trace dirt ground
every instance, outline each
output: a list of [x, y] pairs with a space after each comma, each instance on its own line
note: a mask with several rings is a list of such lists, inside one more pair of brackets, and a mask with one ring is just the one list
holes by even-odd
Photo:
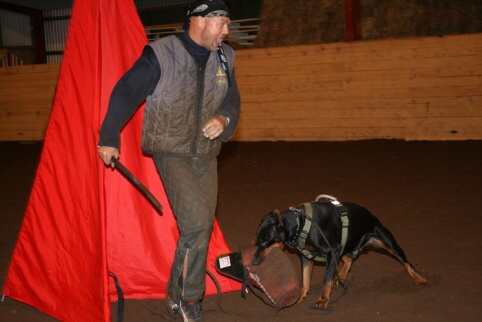
[[[428, 279], [430, 286], [419, 290], [399, 263], [389, 256], [376, 252], [361, 255], [352, 268], [347, 281], [348, 289], [345, 296], [332, 305], [332, 312], [310, 310], [320, 292], [324, 265], [315, 266], [311, 291], [304, 302], [276, 312], [250, 292], [244, 300], [238, 291], [205, 298], [203, 304], [206, 321], [348, 321], [481, 321], [482, 274], [482, 141], [420, 142], [408, 142], [397, 140], [368, 140], [351, 142], [229, 142], [224, 146], [219, 159], [220, 190], [217, 217], [231, 250], [237, 251], [250, 246], [261, 218], [274, 208], [282, 210], [312, 200], [320, 193], [335, 195], [339, 200], [358, 202], [371, 210], [391, 231], [421, 275]], [[7, 270], [20, 227], [41, 150], [41, 143], [0, 142], [0, 286], [4, 283]], [[126, 300], [124, 321], [161, 321], [172, 319], [166, 312], [163, 300]], [[34, 308], [6, 297], [0, 305], [0, 321], [56, 321]], [[301, 263], [296, 253], [288, 253], [293, 262], [301, 279]], [[116, 303], [112, 303], [114, 322], [116, 318]]]

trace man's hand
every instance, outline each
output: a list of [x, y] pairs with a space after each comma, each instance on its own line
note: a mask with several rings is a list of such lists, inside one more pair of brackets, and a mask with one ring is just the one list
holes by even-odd
[[203, 128], [203, 133], [205, 137], [211, 140], [215, 139], [221, 135], [228, 124], [227, 118], [221, 114], [210, 119]]
[[117, 148], [105, 146], [98, 146], [98, 152], [99, 156], [106, 165], [111, 165], [109, 166], [114, 167], [114, 165], [111, 161], [112, 156], [113, 156], [118, 159], [119, 155], [119, 151]]

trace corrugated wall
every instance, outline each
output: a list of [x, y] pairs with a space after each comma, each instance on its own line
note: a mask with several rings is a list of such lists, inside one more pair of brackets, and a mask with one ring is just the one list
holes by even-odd
[[70, 24], [71, 8], [65, 9], [57, 9], [44, 11], [44, 27], [47, 59], [47, 63], [58, 63], [62, 62], [63, 52], [65, 48], [69, 24]]
[[[63, 53], [66, 43], [72, 8], [67, 8], [65, 9], [61, 9], [47, 10], [43, 12], [47, 58], [47, 63], [59, 63], [62, 61]], [[142, 9], [146, 8], [189, 3], [189, 1], [181, 0], [138, 0], [134, 2], [138, 9]], [[27, 24], [28, 31], [30, 31], [30, 25]]]
[[189, 3], [191, 3], [191, 1], [181, 0], [135, 0], [134, 2], [137, 8], [140, 9], [154, 7], [166, 6], [173, 5]]

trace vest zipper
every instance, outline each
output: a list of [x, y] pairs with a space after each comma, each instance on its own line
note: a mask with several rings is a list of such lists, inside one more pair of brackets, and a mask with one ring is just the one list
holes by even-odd
[[[200, 137], [200, 131], [202, 124], [201, 125], [202, 119], [202, 112], [204, 88], [204, 80], [206, 64], [208, 59], [206, 59], [202, 66], [197, 66], [197, 84], [195, 106], [195, 136], [191, 148], [191, 153], [196, 156], [198, 144]], [[207, 57], [209, 58], [209, 54]]]

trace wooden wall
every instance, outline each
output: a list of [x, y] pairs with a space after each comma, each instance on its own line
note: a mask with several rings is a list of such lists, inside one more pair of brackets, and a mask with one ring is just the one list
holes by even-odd
[[242, 115], [235, 139], [240, 141], [281, 140], [291, 141], [350, 140], [389, 138], [412, 140], [453, 140], [482, 139], [482, 34], [469, 34], [454, 36], [354, 42], [290, 47], [255, 49], [237, 52], [236, 74], [242, 97]]
[[54, 97], [59, 71], [59, 64], [39, 64], [0, 68], [0, 141], [37, 141], [43, 139], [46, 127], [49, 119]]
[[[242, 112], [239, 127], [234, 139], [241, 141], [330, 141], [390, 138], [410, 140], [482, 140], [482, 34], [468, 34], [455, 36], [387, 40], [242, 50], [237, 51], [236, 72], [242, 99]], [[60, 65], [28, 65], [24, 66], [0, 68], [0, 140], [42, 140], [52, 105]]]

